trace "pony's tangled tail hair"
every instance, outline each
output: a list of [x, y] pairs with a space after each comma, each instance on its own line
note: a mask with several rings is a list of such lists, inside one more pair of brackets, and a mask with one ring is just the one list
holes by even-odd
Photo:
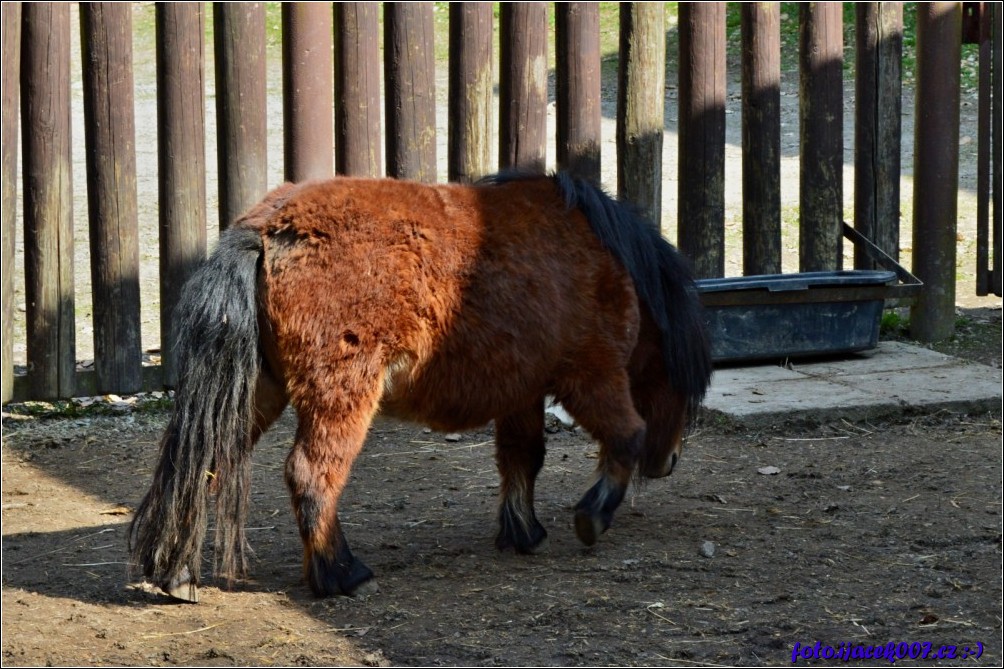
[[566, 173], [557, 173], [554, 178], [569, 208], [577, 208], [582, 211], [603, 246], [620, 261], [632, 278], [639, 298], [648, 309], [662, 336], [662, 353], [672, 387], [688, 399], [688, 416], [693, 417], [704, 398], [712, 376], [712, 359], [700, 304], [689, 263], [677, 250], [662, 237], [657, 227], [646, 220], [629, 205], [615, 200], [598, 187], [583, 179], [575, 178]]
[[234, 226], [221, 234], [217, 249], [187, 283], [176, 310], [176, 350], [179, 374], [173, 414], [162, 440], [160, 457], [150, 490], [139, 506], [128, 531], [132, 568], [141, 568], [144, 577], [161, 587], [180, 582], [198, 583], [201, 569], [201, 551], [207, 524], [207, 509], [211, 492], [216, 494], [216, 571], [230, 580], [246, 572], [244, 527], [249, 497], [252, 416], [255, 390], [261, 364], [256, 290], [258, 269], [264, 246], [257, 230]]

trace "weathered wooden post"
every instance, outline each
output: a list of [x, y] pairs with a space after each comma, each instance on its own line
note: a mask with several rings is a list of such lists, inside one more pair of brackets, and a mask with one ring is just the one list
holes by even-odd
[[15, 249], [18, 106], [21, 39], [21, 2], [2, 4], [2, 65], [2, 230], [0, 234], [2, 241], [2, 331], [0, 335], [0, 348], [2, 387], [0, 391], [0, 403], [7, 403], [13, 398], [13, 284]]
[[457, 2], [449, 5], [449, 28], [448, 155], [448, 177], [450, 181], [471, 182], [491, 172], [491, 148], [493, 84], [492, 49], [493, 39], [493, 3], [481, 2]]
[[[1001, 266], [1002, 242], [1001, 217], [1001, 159], [1000, 142], [1002, 127], [1001, 86], [1001, 63], [1002, 41], [1001, 36], [1002, 14], [1000, 6], [992, 3], [977, 4], [980, 19], [979, 42], [979, 87], [977, 177], [977, 192], [976, 295], [983, 296], [991, 294], [1002, 296]], [[991, 200], [993, 204], [994, 223], [991, 235], [990, 216]], [[994, 247], [991, 265], [991, 242]]]
[[546, 7], [541, 3], [505, 2], [501, 4], [500, 29], [500, 98], [499, 159], [500, 167], [543, 171], [546, 159], [547, 51], [547, 32]]
[[387, 133], [387, 175], [393, 177], [434, 183], [437, 176], [436, 151], [435, 78], [433, 4], [428, 2], [389, 2], [384, 4], [385, 93]]
[[297, 2], [282, 3], [283, 122], [284, 126], [284, 179], [294, 182], [331, 177], [334, 172], [333, 79], [333, 18], [331, 6], [325, 3]]
[[265, 16], [263, 3], [241, 2], [215, 2], [214, 7], [214, 25], [218, 150], [220, 229], [224, 229], [249, 208], [263, 198], [267, 190], [267, 148], [265, 38]]
[[842, 14], [841, 3], [821, 2], [800, 5], [800, 154], [803, 158], [800, 165], [800, 271], [839, 270], [842, 266], [843, 189], [842, 184], [843, 152], [843, 130], [842, 126], [843, 80]]
[[34, 398], [64, 398], [73, 396], [75, 385], [75, 354], [72, 183], [70, 97], [70, 5], [56, 3], [25, 3], [22, 8], [22, 51], [21, 86], [23, 155], [25, 272], [27, 317], [27, 346], [29, 377], [29, 394]]
[[911, 311], [910, 330], [912, 336], [920, 341], [936, 341], [949, 337], [954, 332], [956, 285], [956, 247], [960, 100], [961, 4], [943, 2], [919, 4], [917, 11], [917, 75], [915, 124], [913, 244], [913, 272], [925, 285]]
[[[994, 223], [993, 241], [994, 259], [990, 283], [991, 288], [998, 297], [1002, 295], [1002, 256], [1004, 256], [1004, 240], [1002, 240], [1002, 217], [1004, 217], [1004, 203], [1002, 195], [1002, 151], [993, 151], [993, 213]], [[1004, 51], [1004, 9], [999, 4], [992, 7], [994, 13], [993, 24], [993, 32], [995, 36], [992, 61], [993, 73], [993, 98], [994, 102], [993, 125], [993, 137], [1004, 139], [1004, 103], [1002, 103], [1002, 80], [1004, 80], [1004, 64], [1001, 57]]]
[[377, 177], [382, 174], [380, 115], [379, 67], [379, 8], [376, 3], [358, 2], [335, 3], [334, 9], [335, 37], [335, 104], [336, 172], [340, 174]]
[[205, 84], [204, 47], [205, 21], [202, 3], [175, 3], [161, 2], [156, 4], [159, 233], [161, 366], [163, 383], [170, 388], [177, 384], [177, 369], [174, 357], [174, 311], [184, 284], [205, 257], [207, 244], [206, 164], [205, 155]]
[[741, 4], [742, 62], [742, 184], [743, 206], [743, 272], [748, 275], [781, 273], [781, 235], [780, 120], [780, 3], [751, 2]]
[[556, 3], [556, 105], [557, 109], [556, 138], [557, 161], [560, 168], [599, 183], [601, 178], [600, 160], [601, 132], [601, 83], [598, 3], [590, 2]]
[[138, 217], [132, 63], [132, 7], [129, 3], [89, 2], [80, 4], [87, 181], [91, 262], [96, 392], [134, 393], [142, 388], [139, 272]]
[[[903, 18], [902, 2], [870, 2], [856, 4], [855, 152], [854, 193], [854, 227], [895, 259], [899, 254], [900, 160]], [[863, 248], [855, 247], [854, 266], [859, 269], [872, 269], [876, 264], [868, 258]]]
[[665, 67], [665, 14], [663, 3], [622, 3], [620, 9], [619, 63], [617, 134], [617, 167], [618, 197], [636, 205], [654, 225], [661, 229], [661, 215], [662, 151], [664, 127]]
[[678, 240], [681, 251], [691, 259], [698, 279], [724, 276], [724, 198], [726, 65], [725, 4], [714, 2], [702, 3], [686, 2], [679, 5], [680, 46], [679, 89], [679, 141]]

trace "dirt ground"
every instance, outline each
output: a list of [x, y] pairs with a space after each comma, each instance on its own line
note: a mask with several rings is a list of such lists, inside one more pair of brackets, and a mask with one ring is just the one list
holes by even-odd
[[[166, 417], [164, 402], [152, 401], [98, 416], [93, 407], [56, 418], [5, 412], [2, 473], [3, 523], [3, 665], [501, 665], [790, 665], [795, 645], [918, 643], [956, 647], [955, 665], [982, 647], [981, 665], [1001, 663], [1001, 415], [909, 415], [881, 424], [851, 422], [744, 429], [706, 415], [689, 438], [683, 461], [671, 477], [631, 489], [609, 532], [591, 549], [579, 545], [572, 528], [572, 507], [590, 483], [596, 447], [585, 435], [556, 423], [550, 427], [547, 462], [539, 480], [537, 511], [550, 534], [548, 547], [536, 557], [497, 552], [493, 543], [497, 486], [489, 430], [462, 435], [458, 442], [414, 426], [379, 419], [356, 467], [342, 507], [347, 535], [356, 553], [375, 570], [381, 590], [367, 599], [315, 599], [300, 578], [300, 546], [281, 473], [296, 423], [288, 413], [256, 449], [250, 540], [255, 551], [251, 579], [228, 591], [210, 578], [199, 605], [175, 604], [126, 578], [125, 528], [131, 512], [145, 491]], [[1000, 309], [968, 315], [975, 336], [955, 353], [1001, 368]]]

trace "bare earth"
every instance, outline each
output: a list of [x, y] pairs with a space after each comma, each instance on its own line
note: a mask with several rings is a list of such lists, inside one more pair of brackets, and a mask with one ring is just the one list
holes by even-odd
[[[956, 647], [955, 665], [982, 643], [981, 665], [1001, 663], [1001, 415], [909, 415], [885, 424], [840, 423], [748, 431], [705, 418], [690, 437], [682, 464], [672, 476], [631, 490], [610, 531], [590, 550], [574, 538], [571, 509], [590, 482], [596, 447], [585, 435], [554, 424], [538, 489], [537, 511], [551, 536], [544, 553], [530, 557], [497, 552], [493, 545], [497, 483], [489, 431], [466, 434], [457, 442], [418, 427], [379, 420], [355, 469], [343, 506], [343, 521], [354, 550], [376, 571], [381, 591], [366, 599], [315, 599], [300, 579], [300, 545], [282, 478], [283, 461], [293, 437], [295, 418], [287, 414], [257, 448], [250, 537], [256, 553], [251, 578], [228, 590], [210, 578], [200, 605], [175, 604], [126, 578], [125, 527], [148, 482], [166, 412], [140, 406], [115, 415], [41, 419], [5, 414], [3, 450], [3, 665], [536, 665], [790, 665], [795, 644], [922, 642]], [[1000, 310], [982, 313], [992, 329], [959, 351], [1000, 368]]]

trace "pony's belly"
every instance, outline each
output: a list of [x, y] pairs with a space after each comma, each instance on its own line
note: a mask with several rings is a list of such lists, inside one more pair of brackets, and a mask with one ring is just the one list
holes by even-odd
[[462, 371], [462, 367], [448, 371], [426, 368], [409, 373], [399, 369], [397, 374], [387, 374], [380, 409], [382, 414], [396, 418], [423, 424], [440, 431], [462, 431], [484, 426], [492, 420], [517, 408], [513, 397], [525, 398], [528, 394], [516, 374], [493, 379], [472, 370]]
[[385, 392], [380, 407], [380, 412], [384, 415], [406, 421], [423, 424], [438, 431], [459, 431], [473, 429], [483, 426], [496, 417], [484, 402], [472, 401], [459, 401], [455, 398], [429, 392], [425, 389], [412, 386], [409, 390], [397, 389], [391, 392]]

